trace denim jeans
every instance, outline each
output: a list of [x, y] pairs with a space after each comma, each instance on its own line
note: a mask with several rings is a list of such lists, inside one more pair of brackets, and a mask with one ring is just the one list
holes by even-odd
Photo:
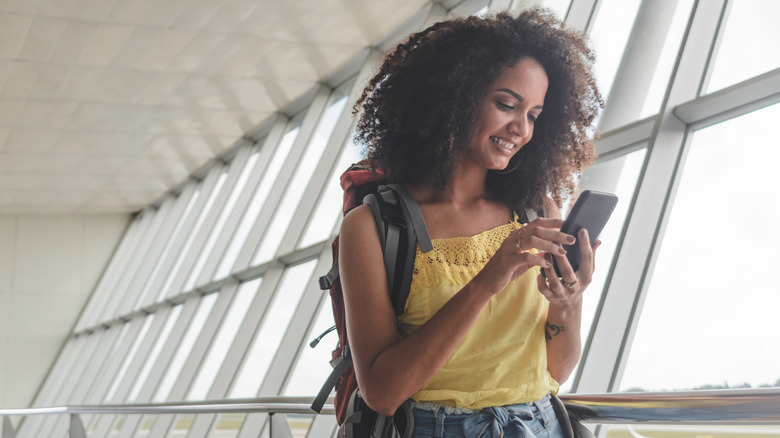
[[548, 396], [535, 402], [497, 407], [491, 407], [469, 414], [447, 414], [442, 407], [432, 411], [417, 408], [413, 409], [414, 417], [414, 430], [411, 438], [435, 437], [443, 438], [562, 438], [563, 434]]

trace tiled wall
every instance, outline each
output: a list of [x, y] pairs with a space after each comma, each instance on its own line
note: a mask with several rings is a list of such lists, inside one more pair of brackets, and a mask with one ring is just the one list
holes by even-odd
[[0, 215], [0, 407], [16, 408], [29, 406], [39, 386], [58, 354], [110, 257], [124, 232], [130, 219], [128, 215]]

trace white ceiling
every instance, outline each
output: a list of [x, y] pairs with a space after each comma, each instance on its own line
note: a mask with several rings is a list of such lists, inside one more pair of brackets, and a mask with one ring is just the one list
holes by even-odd
[[131, 212], [139, 210], [185, 179], [189, 174], [226, 149], [276, 111], [305, 94], [320, 80], [333, 74], [369, 46], [378, 44], [427, 4], [425, 0], [0, 0], [0, 213], [64, 213]]

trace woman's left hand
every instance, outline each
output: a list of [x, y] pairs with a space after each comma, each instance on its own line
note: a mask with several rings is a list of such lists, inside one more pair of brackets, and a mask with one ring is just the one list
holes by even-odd
[[567, 305], [573, 299], [579, 299], [584, 291], [590, 283], [595, 266], [595, 251], [601, 242], [597, 240], [592, 246], [586, 229], [580, 229], [577, 237], [581, 256], [579, 270], [575, 272], [565, 255], [554, 255], [548, 252], [545, 256], [551, 263], [554, 256], [561, 274], [560, 279], [553, 268], [544, 268], [546, 278], [540, 274], [537, 278], [539, 290], [551, 304]]

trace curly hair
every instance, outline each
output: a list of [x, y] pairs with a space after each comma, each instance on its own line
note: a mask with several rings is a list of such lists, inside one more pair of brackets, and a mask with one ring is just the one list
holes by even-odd
[[542, 113], [536, 122], [533, 137], [512, 159], [508, 168], [517, 166], [515, 170], [505, 173], [489, 171], [486, 183], [489, 191], [515, 209], [530, 207], [540, 209], [548, 196], [559, 206], [571, 195], [582, 172], [594, 159], [595, 122], [604, 103], [596, 85], [592, 70], [595, 56], [580, 34], [569, 29], [548, 10], [534, 7], [513, 18], [508, 12], [485, 18], [471, 17], [440, 22], [410, 37], [387, 54], [377, 73], [370, 81], [353, 108], [355, 114], [363, 110], [358, 120], [355, 141], [374, 164], [385, 172], [392, 181], [403, 184], [432, 182], [439, 189], [443, 188], [457, 159], [468, 147], [477, 118], [479, 102], [504, 69], [527, 57], [536, 60], [547, 73], [549, 83]]

